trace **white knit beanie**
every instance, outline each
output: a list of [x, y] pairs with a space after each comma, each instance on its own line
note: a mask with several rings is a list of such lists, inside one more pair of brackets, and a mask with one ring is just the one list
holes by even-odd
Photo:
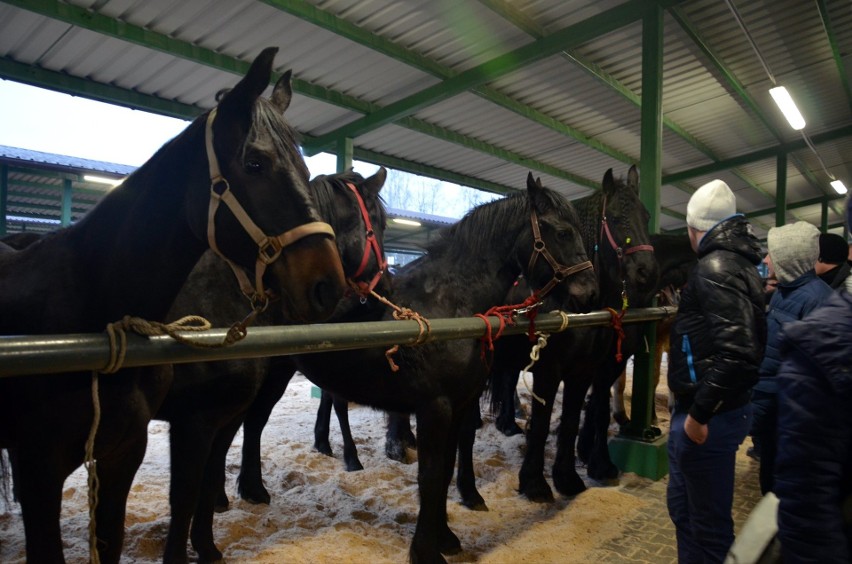
[[729, 187], [724, 181], [716, 179], [700, 187], [691, 197], [687, 206], [687, 215], [686, 219], [687, 225], [698, 231], [706, 232], [719, 222], [736, 214], [736, 198]]
[[810, 223], [800, 221], [792, 224], [771, 228], [768, 233], [767, 238], [768, 251], [776, 277], [779, 283], [791, 282], [806, 272], [813, 269], [819, 255], [819, 229]]

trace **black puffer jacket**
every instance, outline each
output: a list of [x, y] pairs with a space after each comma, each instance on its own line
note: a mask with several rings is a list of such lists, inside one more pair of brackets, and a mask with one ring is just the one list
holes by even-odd
[[668, 384], [677, 399], [676, 409], [686, 410], [700, 423], [705, 423], [717, 412], [730, 410], [749, 402], [751, 388], [756, 382], [766, 343], [765, 297], [762, 283], [756, 267], [762, 260], [760, 245], [744, 217], [737, 215], [716, 225], [701, 240], [698, 251], [699, 262], [690, 274], [687, 286], [682, 293], [678, 311], [671, 332]]

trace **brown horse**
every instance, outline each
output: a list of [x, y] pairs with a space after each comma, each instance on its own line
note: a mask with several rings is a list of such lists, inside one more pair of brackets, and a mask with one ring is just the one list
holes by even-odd
[[[330, 226], [321, 221], [308, 186], [308, 174], [293, 132], [281, 116], [291, 96], [288, 72], [276, 85], [270, 100], [259, 97], [270, 82], [275, 47], [259, 54], [244, 78], [210, 111], [201, 116], [108, 195], [83, 220], [18, 250], [0, 253], [0, 335], [43, 334], [95, 332], [127, 315], [161, 322], [196, 261], [210, 245], [233, 265], [245, 289], [259, 305], [272, 293], [279, 296], [283, 315], [294, 321], [315, 321], [330, 316], [344, 290], [342, 269]], [[94, 373], [66, 373], [0, 379], [0, 447], [9, 449], [14, 464], [15, 484], [23, 515], [28, 562], [64, 562], [59, 521], [64, 479], [83, 462], [95, 412], [92, 396]], [[99, 380], [98, 402], [101, 412], [92, 451], [99, 481], [96, 527], [97, 548], [101, 562], [118, 562], [123, 544], [126, 499], [134, 476], [146, 450], [147, 424], [160, 405], [172, 376], [169, 368], [155, 370], [126, 369]]]

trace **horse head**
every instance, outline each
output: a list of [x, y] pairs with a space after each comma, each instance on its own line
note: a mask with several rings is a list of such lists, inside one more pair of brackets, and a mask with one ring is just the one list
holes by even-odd
[[648, 228], [649, 214], [639, 198], [639, 176], [635, 165], [629, 169], [626, 182], [613, 176], [612, 169], [607, 170], [602, 181], [600, 216], [601, 220], [599, 231], [595, 233], [596, 268], [600, 276], [607, 276], [620, 292], [627, 292], [624, 297], [641, 303], [650, 298], [656, 290], [659, 271], [654, 255]]
[[374, 175], [366, 178], [350, 169], [346, 172], [332, 175], [321, 175], [311, 180], [311, 186], [315, 193], [321, 215], [334, 229], [338, 248], [347, 282], [362, 297], [366, 297], [379, 283], [387, 268], [383, 247], [383, 239], [387, 221], [386, 210], [379, 194], [386, 180], [387, 170], [381, 166]]
[[193, 194], [189, 209], [195, 219], [194, 230], [203, 232], [210, 247], [228, 262], [256, 309], [265, 307], [270, 297], [279, 297], [285, 318], [295, 321], [317, 321], [330, 316], [345, 289], [342, 268], [331, 226], [322, 220], [309, 187], [309, 173], [298, 148], [296, 134], [282, 117], [292, 97], [289, 72], [284, 73], [275, 85], [270, 100], [260, 97], [270, 80], [276, 48], [267, 48], [255, 59], [245, 77], [233, 88], [223, 94], [217, 106], [206, 117], [206, 146], [211, 182], [209, 195]]
[[529, 258], [522, 272], [528, 285], [539, 298], [546, 298], [561, 309], [572, 311], [589, 311], [591, 304], [597, 300], [598, 288], [591, 262], [589, 262], [580, 228], [579, 216], [571, 204], [557, 193], [542, 186], [540, 179], [534, 179], [530, 173], [527, 179], [527, 192], [529, 199], [530, 220], [528, 238], [519, 238], [518, 245], [522, 246], [521, 255]]

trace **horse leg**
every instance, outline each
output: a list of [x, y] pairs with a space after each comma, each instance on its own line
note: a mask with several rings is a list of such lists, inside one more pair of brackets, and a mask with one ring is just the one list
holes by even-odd
[[446, 563], [441, 553], [449, 554], [459, 552], [461, 545], [459, 539], [452, 533], [447, 524], [446, 500], [454, 463], [456, 443], [450, 441], [453, 411], [449, 399], [445, 397], [438, 397], [422, 405], [416, 413], [420, 439], [418, 443], [418, 479], [420, 506], [414, 535], [409, 553], [409, 559], [412, 564]]
[[171, 471], [170, 494], [171, 518], [165, 546], [163, 560], [165, 564], [187, 562], [187, 544], [192, 517], [198, 504], [202, 489], [202, 483], [206, 465], [210, 456], [211, 446], [215, 435], [213, 431], [207, 432], [193, 428], [195, 424], [184, 421], [172, 421], [170, 429], [170, 445]]
[[73, 463], [56, 451], [55, 445], [45, 443], [43, 439], [47, 430], [43, 428], [41, 433], [21, 438], [21, 444], [17, 451], [16, 491], [19, 497], [25, 532], [26, 546], [26, 561], [32, 563], [64, 563], [60, 524], [60, 517], [63, 485], [66, 478], [81, 461], [82, 456], [73, 458]]
[[478, 402], [472, 402], [471, 408], [463, 415], [458, 443], [458, 470], [456, 484], [462, 500], [462, 504], [470, 509], [478, 511], [488, 511], [484, 500], [476, 488], [472, 454], [476, 431], [478, 427], [477, 423], [479, 412]]
[[[269, 504], [271, 498], [263, 483], [261, 461], [261, 435], [273, 409], [284, 394], [295, 370], [291, 359], [285, 363], [279, 358], [275, 358], [272, 363], [269, 372], [245, 416], [243, 424], [243, 443], [240, 472], [237, 479], [238, 493], [241, 498], [253, 504]], [[223, 488], [217, 499], [217, 508], [227, 508], [228, 502]]]
[[127, 499], [136, 473], [144, 458], [148, 439], [147, 424], [137, 432], [123, 440], [120, 451], [97, 459], [96, 467], [99, 484], [98, 491], [98, 504], [96, 510], [96, 527], [98, 542], [98, 551], [101, 562], [119, 562], [123, 544]]
[[318, 407], [314, 432], [315, 437], [314, 448], [319, 452], [328, 456], [334, 456], [329, 442], [330, 426], [330, 418], [334, 400], [332, 393], [322, 389], [321, 394], [320, 403]]
[[334, 393], [333, 398], [333, 405], [335, 413], [337, 417], [341, 432], [344, 446], [344, 460], [346, 471], [358, 471], [364, 469], [358, 457], [357, 448], [351, 433], [348, 415], [348, 400]]
[[495, 425], [497, 429], [507, 436], [513, 436], [524, 432], [516, 422], [516, 405], [515, 401], [517, 384], [519, 379], [519, 374], [504, 370], [499, 370], [499, 384], [496, 391], [499, 395], [499, 412], [495, 420]]
[[627, 376], [626, 371], [622, 371], [615, 383], [611, 388], [612, 398], [612, 417], [622, 428], [629, 423], [629, 418], [626, 413], [624, 393], [626, 386]]
[[223, 556], [221, 552], [216, 546], [213, 535], [213, 523], [217, 493], [223, 489], [224, 476], [221, 470], [225, 464], [227, 453], [240, 426], [242, 417], [238, 415], [219, 429], [211, 446], [209, 456], [205, 465], [201, 489], [191, 524], [190, 537], [192, 545], [198, 554], [198, 562], [220, 562]]
[[566, 496], [572, 496], [580, 493], [586, 489], [584, 482], [577, 473], [575, 467], [575, 444], [579, 427], [579, 419], [589, 382], [586, 378], [567, 378], [564, 384], [562, 415], [557, 438], [557, 450], [552, 470], [553, 482], [557, 491]]
[[525, 496], [530, 500], [536, 502], [552, 502], [554, 498], [551, 488], [544, 476], [544, 454], [547, 438], [549, 434], [552, 411], [559, 384], [555, 366], [541, 364], [534, 379], [533, 390], [535, 394], [545, 400], [544, 404], [536, 400], [532, 401], [532, 409], [529, 427], [526, 434], [526, 450], [521, 468], [519, 472], [519, 493]]
[[401, 462], [407, 462], [406, 448], [416, 448], [418, 442], [411, 429], [410, 422], [410, 415], [406, 413], [388, 412], [388, 419], [385, 450], [388, 458]]

